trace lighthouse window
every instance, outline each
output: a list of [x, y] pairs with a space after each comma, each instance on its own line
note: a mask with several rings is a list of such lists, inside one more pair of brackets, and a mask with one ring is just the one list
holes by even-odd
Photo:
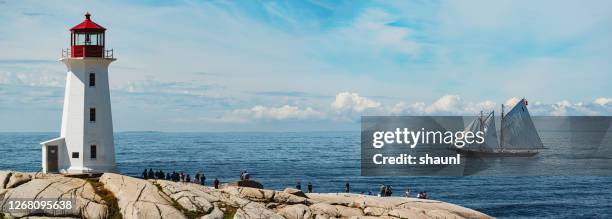
[[90, 73], [89, 76], [89, 85], [90, 87], [94, 87], [95, 85], [95, 73]]
[[91, 151], [90, 156], [91, 159], [96, 159], [97, 157], [97, 146], [95, 145], [91, 145], [90, 148]]
[[79, 158], [79, 152], [73, 152], [72, 154], [72, 158]]
[[90, 108], [90, 119], [89, 117], [90, 122], [95, 122], [96, 120], [96, 109], [94, 108]]
[[102, 45], [102, 34], [94, 33], [79, 33], [75, 34], [75, 38], [76, 44], [74, 45]]

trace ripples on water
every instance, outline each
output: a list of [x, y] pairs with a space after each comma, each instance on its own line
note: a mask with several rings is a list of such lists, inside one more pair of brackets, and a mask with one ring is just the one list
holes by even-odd
[[[313, 183], [315, 192], [338, 192], [343, 190], [345, 181], [350, 181], [353, 192], [376, 192], [381, 183], [393, 185], [395, 195], [400, 195], [407, 187], [414, 191], [427, 191], [432, 198], [472, 208], [496, 217], [506, 218], [527, 217], [608, 218], [612, 217], [612, 177], [545, 176], [529, 177], [360, 177], [360, 157], [359, 132], [304, 133], [181, 133], [127, 132], [115, 134], [115, 139], [118, 165], [122, 174], [137, 176], [146, 168], [162, 169], [166, 172], [176, 170], [193, 174], [198, 171], [204, 171], [209, 181], [216, 177], [223, 181], [235, 181], [241, 170], [248, 170], [254, 178], [268, 188], [281, 189], [294, 186], [300, 180], [304, 188], [309, 181]], [[56, 137], [57, 133], [0, 133], [0, 170], [36, 171], [40, 169], [40, 149], [39, 142]]]

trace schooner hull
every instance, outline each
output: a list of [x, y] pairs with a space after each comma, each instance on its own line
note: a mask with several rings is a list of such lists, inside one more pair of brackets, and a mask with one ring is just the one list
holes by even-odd
[[513, 150], [507, 149], [503, 150], [483, 151], [468, 150], [462, 149], [456, 149], [456, 151], [457, 151], [464, 155], [468, 157], [532, 157], [538, 154], [539, 152], [540, 151], [532, 150]]

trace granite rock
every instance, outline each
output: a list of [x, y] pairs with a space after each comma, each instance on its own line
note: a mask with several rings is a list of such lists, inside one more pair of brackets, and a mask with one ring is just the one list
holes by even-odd
[[131, 218], [186, 218], [182, 212], [174, 207], [171, 198], [161, 191], [151, 182], [144, 180], [112, 173], [106, 173], [99, 179], [104, 185], [104, 187], [113, 193], [117, 199], [120, 210], [124, 218], [130, 219]]
[[[124, 218], [178, 218], [195, 217], [205, 219], [219, 219], [231, 217], [240, 219], [263, 218], [283, 218], [294, 219], [317, 218], [323, 219], [334, 218], [352, 218], [356, 219], [389, 218], [492, 218], [487, 215], [467, 208], [439, 201], [397, 197], [379, 197], [345, 193], [304, 193], [296, 189], [288, 188], [282, 191], [277, 191], [234, 184], [226, 184], [221, 190], [193, 183], [175, 182], [163, 180], [146, 180], [110, 173], [106, 173], [100, 177], [99, 182], [116, 197], [118, 208]], [[97, 195], [95, 189], [85, 180], [50, 174], [34, 178], [31, 174], [14, 172], [0, 171], [0, 201], [4, 202], [11, 198], [35, 199], [42, 198], [61, 197], [76, 200], [77, 213], [66, 215], [42, 215], [41, 217], [64, 216], [78, 218], [108, 218], [108, 204]], [[28, 215], [10, 214], [4, 213], [5, 217], [29, 217]]]
[[[108, 210], [106, 203], [96, 194], [93, 186], [86, 181], [82, 179], [63, 177], [51, 177], [29, 180], [25, 183], [10, 189], [4, 194], [3, 198], [0, 202], [0, 206], [6, 206], [9, 200], [29, 200], [46, 201], [53, 200], [70, 201], [72, 206], [72, 210], [63, 212], [57, 211], [44, 211], [43, 215], [50, 216], [67, 216], [87, 218], [106, 218]], [[10, 216], [21, 217], [30, 216], [26, 213], [9, 213]], [[18, 176], [19, 180], [26, 179], [29, 177]], [[20, 174], [12, 174], [14, 176]]]

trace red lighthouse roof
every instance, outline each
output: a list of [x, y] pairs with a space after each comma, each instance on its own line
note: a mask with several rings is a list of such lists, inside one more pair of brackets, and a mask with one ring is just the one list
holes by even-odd
[[70, 29], [72, 31], [86, 31], [103, 32], [106, 30], [105, 28], [92, 21], [90, 18], [91, 15], [87, 12], [85, 15], [85, 20], [79, 24], [75, 26]]

